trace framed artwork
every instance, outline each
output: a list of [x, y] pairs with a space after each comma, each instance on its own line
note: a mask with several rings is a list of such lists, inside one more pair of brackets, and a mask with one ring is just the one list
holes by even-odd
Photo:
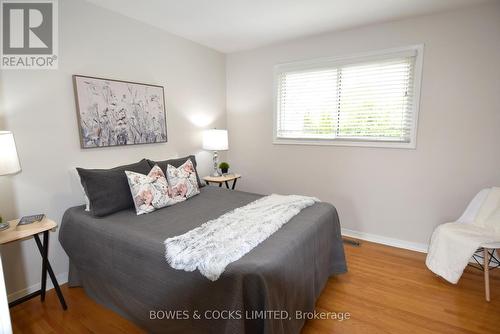
[[78, 75], [73, 75], [73, 80], [75, 95], [81, 147], [88, 148], [157, 143], [167, 142], [167, 129], [164, 90], [162, 86], [101, 78]]

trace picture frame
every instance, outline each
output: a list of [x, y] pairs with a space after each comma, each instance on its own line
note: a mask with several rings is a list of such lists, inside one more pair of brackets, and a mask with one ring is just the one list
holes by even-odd
[[167, 131], [167, 124], [164, 87], [158, 85], [74, 74], [73, 82], [81, 149], [161, 143], [168, 142]]

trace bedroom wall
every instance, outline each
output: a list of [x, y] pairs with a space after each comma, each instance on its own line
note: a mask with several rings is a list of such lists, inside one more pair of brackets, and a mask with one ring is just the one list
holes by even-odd
[[[208, 175], [211, 161], [210, 152], [201, 152], [201, 132], [203, 128], [225, 127], [225, 56], [218, 52], [80, 0], [59, 0], [59, 70], [13, 70], [0, 72], [0, 128], [14, 131], [23, 172], [13, 176], [0, 177], [0, 211], [5, 218], [10, 219], [23, 215], [43, 212], [59, 223], [66, 208], [83, 203], [82, 193], [75, 170], [75, 166], [105, 168], [136, 161], [144, 157], [159, 159], [196, 153], [202, 175]], [[123, 147], [81, 150], [80, 146], [72, 82], [72, 73], [157, 84], [165, 87], [168, 130], [168, 143]], [[32, 239], [24, 242], [1, 247], [8, 293], [16, 298], [39, 285], [41, 260]], [[67, 257], [57, 241], [57, 234], [51, 234], [50, 260], [60, 279], [65, 280], [68, 267]]]
[[[293, 193], [314, 195], [337, 206], [343, 228], [361, 232], [360, 236], [417, 249], [424, 249], [435, 226], [458, 218], [471, 198], [481, 188], [494, 185], [500, 186], [500, 100], [500, 3], [446, 13], [369, 26], [302, 39], [227, 56], [227, 108], [231, 150], [228, 159], [233, 168], [244, 175], [239, 187], [244, 190], [262, 193]], [[425, 43], [423, 76], [417, 145], [416, 150], [357, 147], [272, 145], [273, 88], [273, 66], [282, 63], [315, 58], [346, 55], [362, 52], [410, 45]]]

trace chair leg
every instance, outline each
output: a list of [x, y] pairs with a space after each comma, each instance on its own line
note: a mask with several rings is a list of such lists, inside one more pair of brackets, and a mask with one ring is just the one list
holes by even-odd
[[489, 256], [488, 249], [486, 248], [484, 248], [484, 275], [485, 291], [485, 295], [486, 301], [490, 302], [490, 294], [489, 275]]

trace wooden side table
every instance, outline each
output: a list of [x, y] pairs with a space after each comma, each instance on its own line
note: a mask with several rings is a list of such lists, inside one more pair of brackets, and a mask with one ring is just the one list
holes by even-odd
[[[219, 184], [219, 187], [222, 187], [223, 182], [225, 184], [227, 189], [231, 189], [234, 190], [236, 185], [237, 179], [241, 178], [241, 174], [225, 174], [227, 175], [217, 176], [206, 176], [202, 179], [206, 182], [208, 186], [211, 183]], [[228, 182], [231, 182], [229, 181], [233, 181], [231, 188], [230, 187]]]
[[[41, 296], [41, 302], [45, 300], [47, 274], [48, 273], [55, 289], [60, 302], [63, 309], [66, 310], [67, 306], [55, 275], [48, 260], [49, 231], [54, 231], [57, 227], [57, 223], [45, 217], [42, 221], [33, 223], [19, 228], [17, 228], [18, 220], [9, 221], [10, 227], [4, 231], [0, 231], [0, 245], [27, 239], [33, 237], [41, 254], [42, 260], [42, 266], [41, 289], [9, 303], [9, 307], [12, 307], [26, 301], [39, 295]], [[39, 233], [43, 233], [43, 244], [39, 237]]]

